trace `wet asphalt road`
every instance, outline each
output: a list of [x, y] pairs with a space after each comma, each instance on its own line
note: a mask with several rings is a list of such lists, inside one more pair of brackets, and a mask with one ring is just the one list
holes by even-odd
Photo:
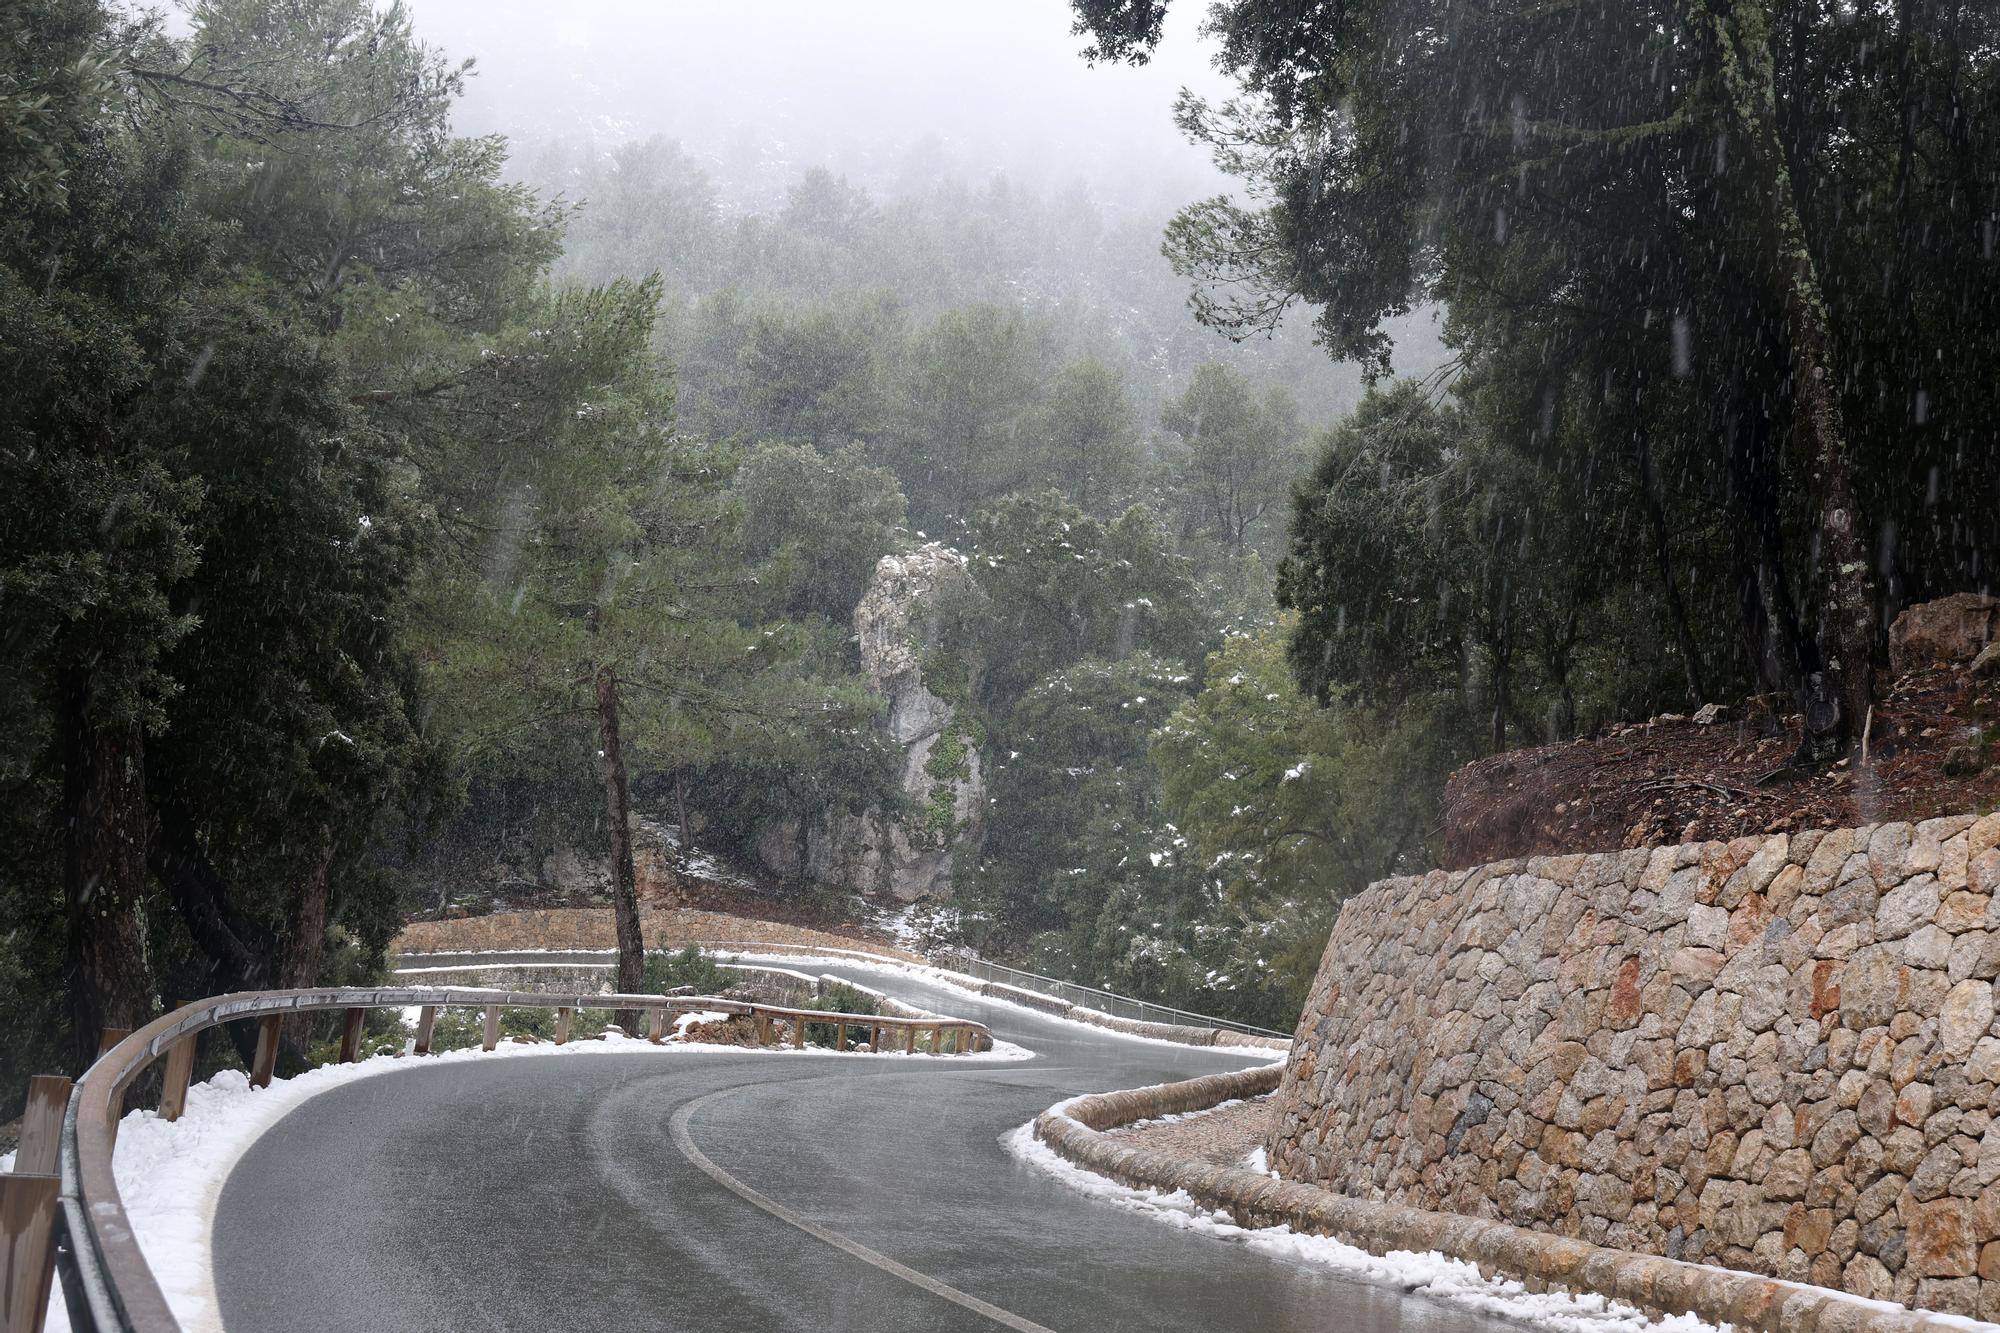
[[[1169, 1225], [1088, 1196], [1011, 1157], [998, 1139], [1062, 1097], [1241, 1067], [1241, 1055], [1129, 1041], [885, 974], [856, 972], [854, 978], [942, 1012], [986, 1021], [998, 1035], [1039, 1053], [1033, 1062], [978, 1064], [806, 1055], [573, 1055], [410, 1067], [338, 1087], [307, 1102], [265, 1133], [228, 1177], [214, 1222], [215, 1281], [228, 1333], [385, 1331], [840, 1330], [1255, 1330], [1277, 1333], [1469, 1333], [1517, 1326]], [[760, 1208], [701, 1171], [675, 1141], [671, 1121], [682, 1111], [685, 1138], [718, 1169], [819, 1233]], [[836, 1241], [886, 1256], [904, 1275], [864, 1261]], [[965, 1295], [958, 1303], [922, 1285], [926, 1278]]]

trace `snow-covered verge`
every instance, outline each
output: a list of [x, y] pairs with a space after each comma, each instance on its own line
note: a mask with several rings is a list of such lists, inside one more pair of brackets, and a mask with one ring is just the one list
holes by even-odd
[[[658, 1044], [613, 1032], [603, 1037], [564, 1044], [503, 1042], [492, 1053], [472, 1048], [418, 1058], [379, 1056], [349, 1064], [323, 1066], [254, 1090], [242, 1070], [227, 1070], [189, 1088], [186, 1110], [178, 1121], [163, 1121], [151, 1110], [130, 1111], [119, 1124], [113, 1166], [118, 1188], [136, 1236], [166, 1299], [188, 1333], [222, 1328], [212, 1277], [211, 1228], [222, 1188], [234, 1166], [266, 1130], [310, 1098], [357, 1080], [465, 1061], [507, 1058], [585, 1058], [596, 1055], [700, 1056], [716, 1054], [933, 1061], [932, 1056], [778, 1047], [763, 1048], [675, 1041]], [[1032, 1051], [996, 1039], [993, 1051], [948, 1057], [947, 1061], [1002, 1062], [1032, 1059]], [[69, 1325], [59, 1289], [52, 1296], [45, 1333], [67, 1333]], [[683, 1016], [681, 1022], [727, 1018], [717, 1013]], [[0, 1170], [12, 1170], [14, 1153], [0, 1154]]]
[[1290, 1227], [1242, 1228], [1220, 1213], [1202, 1207], [1184, 1191], [1166, 1192], [1126, 1187], [1070, 1164], [1034, 1136], [1032, 1122], [1010, 1132], [1000, 1140], [1006, 1151], [1074, 1188], [1106, 1202], [1168, 1224], [1280, 1258], [1330, 1268], [1356, 1280], [1378, 1283], [1562, 1333], [1710, 1333], [1715, 1327], [1685, 1315], [1654, 1322], [1639, 1310], [1599, 1296], [1530, 1292], [1519, 1282], [1484, 1278], [1475, 1265], [1437, 1253], [1392, 1252], [1380, 1257], [1332, 1238], [1294, 1232]]

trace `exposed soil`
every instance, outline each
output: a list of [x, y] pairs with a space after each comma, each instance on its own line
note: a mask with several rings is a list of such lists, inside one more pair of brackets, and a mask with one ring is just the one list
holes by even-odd
[[[411, 923], [391, 942], [390, 953], [509, 951], [543, 949], [608, 949], [616, 947], [615, 925], [609, 907], [536, 909]], [[648, 905], [641, 910], [642, 931], [650, 948], [676, 948], [689, 944], [747, 943], [851, 948], [858, 947], [916, 961], [921, 958], [895, 946], [879, 933], [856, 927], [844, 930], [821, 930], [767, 919], [692, 908]]]
[[1271, 1109], [1268, 1098], [1259, 1098], [1178, 1119], [1107, 1130], [1107, 1136], [1128, 1142], [1135, 1146], [1163, 1152], [1185, 1161], [1200, 1161], [1223, 1166], [1243, 1166], [1246, 1155], [1262, 1145], [1270, 1125]]
[[[1973, 679], [1960, 668], [1941, 666], [1909, 673], [1880, 690], [1865, 762], [1858, 750], [1828, 768], [1804, 772], [1787, 766], [1802, 736], [1802, 719], [1738, 706], [1710, 726], [1670, 716], [1639, 724], [1613, 726], [1574, 742], [1508, 752], [1468, 765], [1449, 778], [1444, 792], [1443, 866], [1459, 868], [1516, 856], [1607, 850], [1993, 811], [2000, 801], [2000, 678]], [[1974, 775], [1947, 774], [1947, 756], [1968, 746], [1985, 766]]]

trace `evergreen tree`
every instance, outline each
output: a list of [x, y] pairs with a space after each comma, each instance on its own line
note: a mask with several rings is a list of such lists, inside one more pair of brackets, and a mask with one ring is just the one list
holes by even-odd
[[[1994, 190], [2000, 122], [1969, 89], [1992, 83], [1994, 17], [1949, 0], [1859, 11], [1830, 22], [1810, 3], [1661, 3], [1572, 12], [1522, 5], [1475, 11], [1427, 0], [1388, 0], [1345, 8], [1333, 20], [1267, 0], [1230, 0], [1214, 12], [1224, 65], [1239, 77], [1245, 95], [1220, 107], [1184, 101], [1182, 123], [1251, 186], [1248, 203], [1214, 199], [1187, 208], [1169, 231], [1169, 254], [1198, 284], [1197, 313], [1238, 336], [1270, 328], [1294, 300], [1319, 306], [1318, 333], [1333, 353], [1386, 369], [1385, 321], [1418, 300], [1450, 302], [1452, 335], [1472, 367], [1511, 348], [1539, 354], [1545, 374], [1583, 354], [1601, 373], [1576, 410], [1601, 424], [1578, 437], [1630, 439], [1631, 495], [1660, 514], [1653, 541], [1702, 512], [1714, 476], [1732, 515], [1738, 631], [1698, 649], [1796, 700], [1807, 715], [1807, 749], [1823, 756], [1863, 720], [1886, 611], [1870, 583], [1879, 569], [1899, 600], [1981, 585], [1997, 530], [1958, 511], [1967, 486], [1993, 485], [1993, 453], [1962, 448], [1971, 421], [1992, 410], [1991, 386], [1962, 380], [2000, 310], [2000, 278], [1972, 252], [1985, 244], [1974, 203]], [[1111, 6], [1083, 0], [1077, 14], [1106, 58], [1144, 58], [1165, 5]], [[1933, 384], [1964, 384], [1945, 430], [1932, 429]], [[1942, 254], [1921, 237], [1949, 237]]]
[[1199, 367], [1187, 389], [1163, 409], [1162, 426], [1179, 436], [1179, 448], [1169, 458], [1189, 533], [1202, 533], [1230, 557], [1242, 556], [1251, 545], [1265, 515], [1282, 501], [1294, 472], [1292, 450], [1296, 436], [1296, 410], [1282, 394], [1260, 401], [1248, 377], [1216, 362]]
[[1034, 425], [1042, 457], [1036, 482], [1054, 486], [1085, 512], [1102, 516], [1129, 495], [1139, 467], [1138, 434], [1121, 374], [1099, 362], [1088, 360], [1070, 363], [1057, 374]]

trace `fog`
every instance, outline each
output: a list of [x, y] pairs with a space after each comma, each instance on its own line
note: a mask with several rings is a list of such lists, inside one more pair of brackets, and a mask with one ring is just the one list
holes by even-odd
[[1202, 151], [1184, 142], [1172, 122], [1171, 106], [1180, 87], [1215, 96], [1227, 91], [1192, 6], [1175, 12], [1161, 51], [1146, 68], [1086, 65], [1064, 0], [1018, 0], [978, 6], [894, 1], [861, 5], [782, 0], [752, 5], [624, 0], [563, 8], [532, 0], [417, 0], [412, 9], [420, 35], [455, 56], [476, 59], [477, 72], [457, 118], [461, 132], [501, 132], [523, 143], [554, 138], [605, 146], [658, 134], [673, 138], [713, 176], [727, 205], [767, 208], [810, 167], [825, 166], [878, 194], [906, 193], [945, 175], [979, 183], [999, 173], [1041, 192], [1082, 184], [1100, 206], [1159, 214], [1225, 185]]

